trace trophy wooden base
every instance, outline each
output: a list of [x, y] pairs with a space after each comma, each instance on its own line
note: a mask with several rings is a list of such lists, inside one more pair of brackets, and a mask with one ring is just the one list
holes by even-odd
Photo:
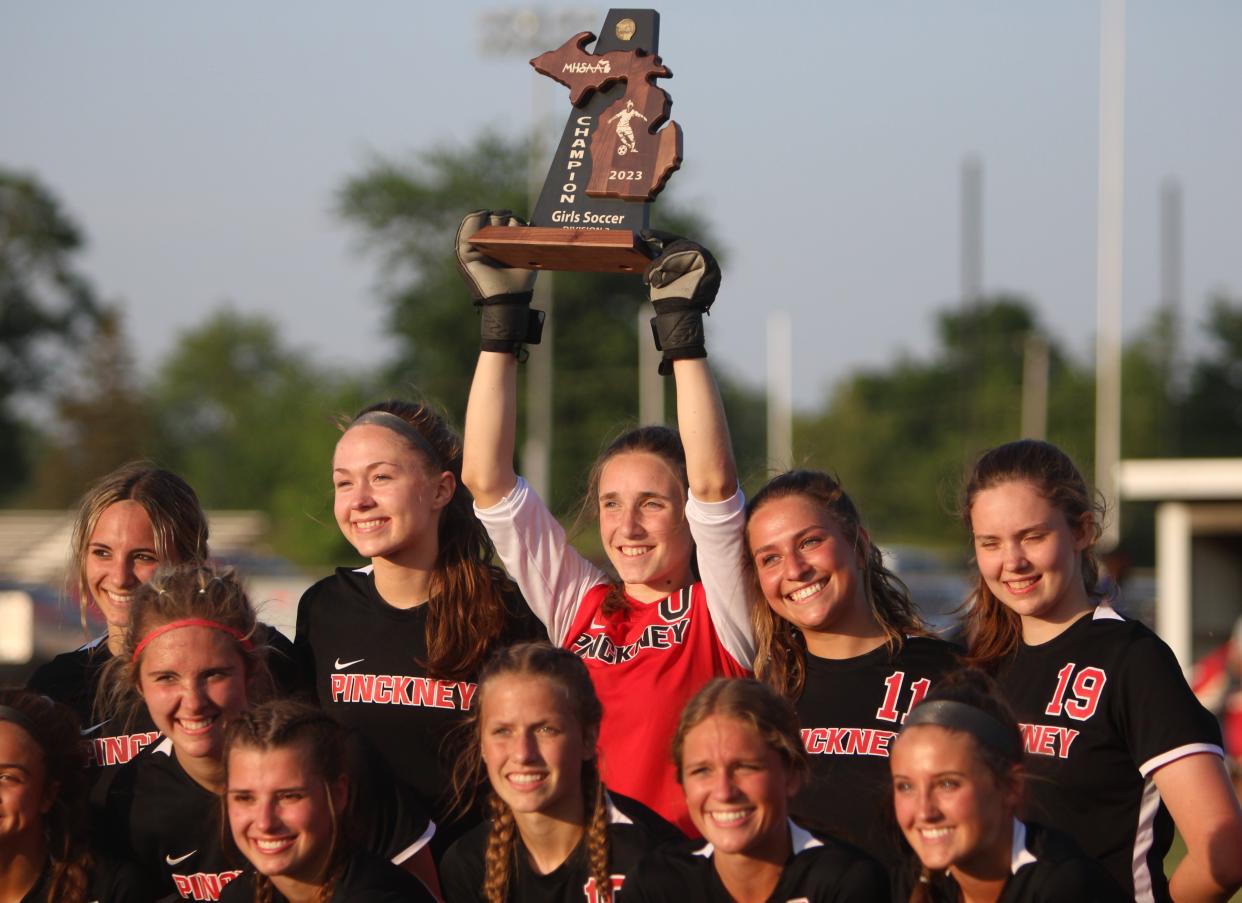
[[621, 229], [582, 229], [523, 226], [485, 226], [469, 238], [470, 243], [491, 257], [513, 267], [528, 269], [599, 272], [641, 273], [652, 260], [645, 246], [632, 231]]

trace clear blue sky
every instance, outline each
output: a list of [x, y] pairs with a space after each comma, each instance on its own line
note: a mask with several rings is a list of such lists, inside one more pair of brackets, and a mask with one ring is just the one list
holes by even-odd
[[[685, 1], [662, 4], [661, 53], [676, 77], [666, 83], [685, 134], [685, 163], [671, 191], [707, 208], [730, 255], [723, 291], [711, 319], [712, 347], [735, 373], [758, 385], [763, 376], [762, 325], [767, 309], [785, 309], [795, 317], [795, 401], [807, 408], [848, 371], [930, 348], [933, 312], [958, 294], [958, 177], [963, 156], [977, 154], [985, 166], [984, 287], [1032, 296], [1051, 331], [1085, 359], [1094, 331], [1098, 8], [1085, 0], [1004, 3], [958, 0], [739, 4]], [[91, 238], [82, 267], [106, 296], [122, 302], [144, 366], [155, 362], [185, 330], [223, 301], [276, 318], [289, 341], [332, 363], [371, 364], [385, 353], [374, 260], [360, 256], [331, 211], [334, 190], [374, 154], [401, 156], [446, 141], [466, 142], [486, 126], [512, 132], [530, 127], [533, 84], [544, 80], [548, 102], [563, 110], [564, 90], [535, 74], [519, 55], [485, 58], [479, 50], [479, 14], [500, 4], [384, 2], [86, 2], [28, 3], [0, 2], [0, 165], [34, 172], [57, 192]], [[1205, 295], [1216, 288], [1242, 294], [1238, 217], [1242, 207], [1241, 53], [1242, 3], [1129, 0], [1127, 11], [1125, 322], [1130, 331], [1149, 318], [1159, 299], [1158, 196], [1161, 180], [1175, 176], [1184, 187], [1185, 309], [1192, 324], [1202, 319]]]

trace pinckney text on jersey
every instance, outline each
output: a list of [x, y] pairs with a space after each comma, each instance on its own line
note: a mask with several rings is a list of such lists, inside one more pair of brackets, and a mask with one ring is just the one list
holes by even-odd
[[585, 632], [580, 634], [573, 642], [570, 647], [573, 652], [582, 658], [598, 660], [609, 664], [617, 664], [632, 659], [643, 649], [667, 649], [683, 644], [686, 632], [690, 622], [688, 618], [677, 623], [666, 625], [650, 625], [644, 629], [637, 641], [619, 647], [605, 634], [593, 635]]
[[336, 703], [364, 703], [450, 709], [465, 711], [470, 709], [477, 687], [474, 683], [404, 675], [349, 674], [333, 673], [330, 677], [331, 700]]

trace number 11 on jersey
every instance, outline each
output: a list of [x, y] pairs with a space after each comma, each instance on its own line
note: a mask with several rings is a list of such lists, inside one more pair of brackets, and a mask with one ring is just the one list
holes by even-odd
[[930, 686], [930, 680], [926, 677], [910, 683], [910, 701], [904, 712], [899, 713], [897, 708], [902, 691], [902, 687], [906, 676], [905, 671], [896, 671], [883, 680], [886, 690], [883, 703], [876, 713], [876, 718], [883, 721], [896, 722], [900, 713], [900, 721], [904, 723], [910, 710], [922, 700]]

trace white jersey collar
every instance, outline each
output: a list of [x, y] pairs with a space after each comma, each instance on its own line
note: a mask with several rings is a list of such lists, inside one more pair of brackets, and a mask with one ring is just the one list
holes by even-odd
[[[787, 818], [787, 825], [790, 832], [792, 852], [793, 855], [797, 855], [809, 849], [823, 846], [823, 842], [816, 838], [808, 831], [799, 826], [791, 820]], [[702, 847], [694, 851], [693, 855], [700, 856], [704, 858], [711, 858], [714, 853], [714, 847], [711, 843], [707, 843]]]
[[86, 651], [96, 649], [107, 640], [107, 632], [83, 644], [77, 651]]
[[610, 824], [633, 824], [632, 819], [619, 810], [615, 805], [609, 793], [605, 789], [604, 794], [605, 805], [608, 813], [608, 820]]
[[1096, 607], [1092, 615], [1092, 620], [1101, 620], [1108, 619], [1125, 621], [1124, 617], [1119, 613], [1107, 602], [1101, 602]]
[[1024, 866], [1036, 863], [1037, 859], [1026, 847], [1027, 826], [1023, 822], [1014, 817], [1010, 872], [1015, 874]]

